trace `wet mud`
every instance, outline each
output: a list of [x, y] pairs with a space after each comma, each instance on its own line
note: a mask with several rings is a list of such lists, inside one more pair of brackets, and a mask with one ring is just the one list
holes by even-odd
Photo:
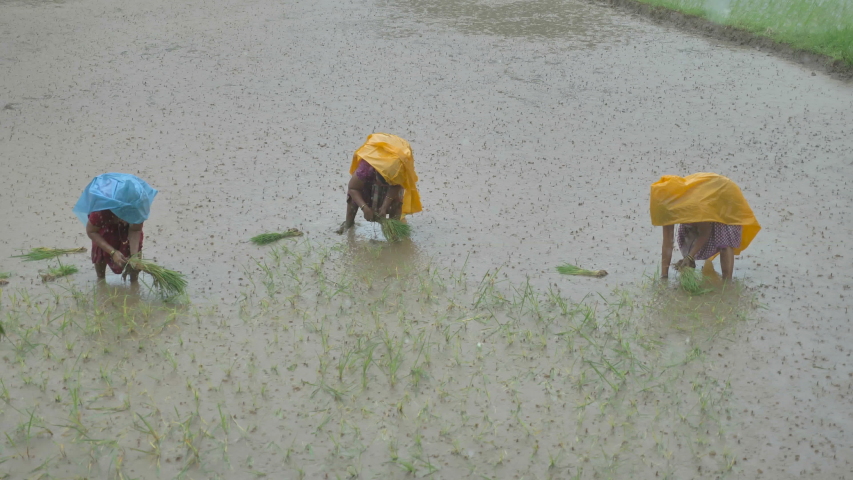
[[[12, 479], [40, 467], [56, 476], [115, 475], [117, 464], [128, 477], [252, 478], [253, 472], [376, 477], [434, 474], [438, 478], [535, 476], [673, 478], [850, 478], [853, 418], [848, 407], [851, 385], [849, 309], [853, 278], [851, 196], [853, 90], [848, 83], [798, 63], [586, 2], [359, 1], [351, 2], [79, 2], [0, 2], [0, 272], [12, 272], [0, 306], [9, 337], [0, 346], [7, 370], [2, 425], [10, 435], [0, 454]], [[660, 256], [661, 232], [648, 222], [648, 188], [661, 174], [721, 173], [738, 182], [764, 229], [735, 263], [736, 291], [694, 300], [649, 285]], [[81, 272], [43, 285], [37, 273], [49, 264], [25, 264], [8, 257], [37, 246], [68, 248], [91, 245], [70, 209], [91, 177], [109, 170], [137, 174], [160, 191], [146, 226], [145, 256], [189, 277], [190, 305], [166, 304], [108, 274], [107, 285], [98, 285], [87, 256], [68, 258]], [[333, 233], [345, 216], [345, 186], [352, 153], [373, 130], [395, 133], [412, 143], [425, 211], [408, 217], [413, 239], [387, 246], [377, 225], [359, 219], [343, 237]], [[257, 234], [297, 228], [306, 236], [259, 248], [248, 241]], [[564, 262], [610, 273], [601, 279], [559, 275], [554, 268]], [[637, 355], [600, 350], [622, 339]]]

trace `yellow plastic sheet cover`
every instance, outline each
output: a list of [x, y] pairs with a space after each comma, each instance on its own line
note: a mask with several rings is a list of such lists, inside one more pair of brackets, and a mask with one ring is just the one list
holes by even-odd
[[746, 249], [761, 228], [739, 187], [727, 177], [712, 173], [696, 173], [685, 177], [673, 176], [665, 176], [651, 185], [650, 210], [652, 225], [659, 226], [700, 222], [716, 222], [731, 225], [743, 225], [740, 247], [733, 250], [736, 255]]
[[403, 186], [404, 192], [402, 210], [402, 214], [413, 214], [421, 211], [422, 207], [419, 194], [416, 187], [418, 178], [415, 172], [412, 148], [407, 141], [395, 135], [383, 133], [373, 133], [367, 137], [366, 142], [355, 151], [350, 169], [350, 175], [355, 172], [361, 159], [367, 161], [389, 184]]

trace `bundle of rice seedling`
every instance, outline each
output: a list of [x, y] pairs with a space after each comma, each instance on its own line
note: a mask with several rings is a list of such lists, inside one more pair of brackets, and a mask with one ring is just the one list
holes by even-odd
[[589, 270], [585, 269], [569, 264], [565, 264], [557, 267], [556, 268], [559, 273], [566, 275], [588, 276], [595, 277], [605, 277], [608, 273], [604, 270]]
[[0, 286], [6, 285], [9, 283], [8, 278], [10, 278], [12, 274], [9, 272], [0, 272]]
[[388, 241], [393, 242], [399, 241], [403, 238], [408, 238], [411, 234], [411, 227], [402, 221], [390, 218], [380, 218], [379, 221], [383, 234]]
[[77, 267], [72, 265], [60, 265], [59, 267], [55, 268], [48, 269], [47, 272], [41, 273], [40, 274], [43, 282], [51, 281], [61, 277], [67, 276], [78, 272], [79, 271]]
[[697, 269], [688, 267], [684, 267], [678, 271], [679, 277], [679, 282], [682, 289], [683, 289], [692, 295], [701, 295], [712, 290], [704, 287], [705, 281], [703, 274]]
[[158, 289], [160, 294], [165, 298], [170, 298], [184, 293], [187, 286], [187, 282], [183, 274], [160, 266], [150, 261], [143, 259], [138, 254], [130, 257], [125, 266], [125, 273], [131, 268], [149, 274], [153, 280], [153, 286]]
[[258, 245], [266, 245], [281, 239], [286, 238], [301, 236], [304, 234], [297, 229], [291, 228], [284, 232], [278, 233], [267, 233], [261, 234], [251, 238], [250, 241]]
[[31, 261], [51, 259], [65, 254], [74, 253], [81, 253], [87, 250], [83, 247], [72, 249], [58, 249], [43, 247], [38, 247], [30, 250], [30, 252], [21, 255], [13, 256], [13, 258], [22, 258], [26, 261]]

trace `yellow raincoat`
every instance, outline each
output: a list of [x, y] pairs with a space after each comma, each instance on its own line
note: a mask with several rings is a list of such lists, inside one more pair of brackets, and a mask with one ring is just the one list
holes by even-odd
[[652, 224], [658, 226], [702, 222], [716, 222], [729, 225], [743, 225], [741, 245], [733, 251], [737, 255], [746, 249], [761, 228], [739, 187], [729, 178], [713, 173], [696, 173], [686, 177], [672, 176], [664, 176], [658, 181], [651, 185], [650, 210]]
[[370, 134], [365, 143], [355, 151], [350, 169], [350, 175], [355, 172], [361, 159], [369, 163], [389, 184], [402, 186], [404, 190], [402, 210], [402, 214], [413, 214], [421, 211], [422, 207], [419, 194], [416, 187], [418, 178], [415, 172], [412, 149], [407, 141], [395, 135], [383, 133]]

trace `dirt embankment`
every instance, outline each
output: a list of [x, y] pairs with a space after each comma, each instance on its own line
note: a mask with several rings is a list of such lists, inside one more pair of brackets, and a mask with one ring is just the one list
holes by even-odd
[[847, 81], [853, 81], [853, 64], [821, 54], [797, 48], [751, 32], [736, 27], [718, 24], [708, 19], [687, 14], [662, 7], [651, 5], [635, 0], [587, 0], [595, 3], [604, 4], [622, 9], [648, 18], [659, 24], [670, 25], [717, 39], [770, 52], [781, 57], [801, 64], [828, 74], [835, 78]]

